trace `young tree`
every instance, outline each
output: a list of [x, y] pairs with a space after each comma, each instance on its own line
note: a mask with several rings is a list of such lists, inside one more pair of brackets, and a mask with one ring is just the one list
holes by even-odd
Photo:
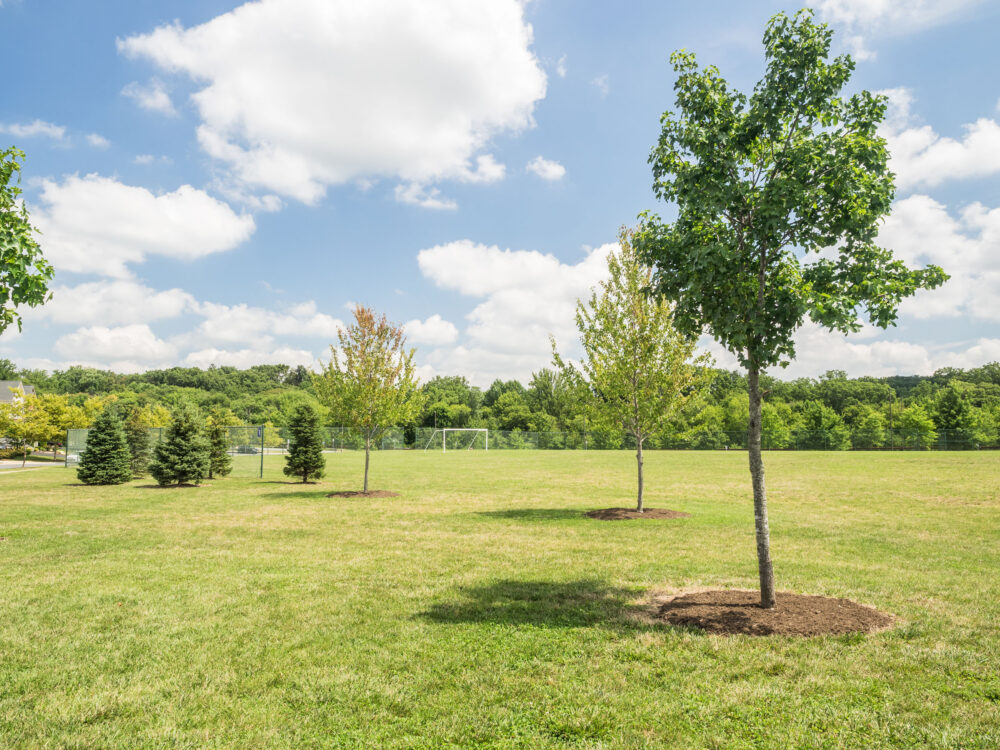
[[183, 406], [175, 412], [171, 421], [165, 430], [164, 439], [158, 443], [154, 451], [154, 458], [149, 467], [150, 473], [160, 485], [180, 484], [196, 482], [207, 476], [209, 469], [209, 445], [202, 432], [199, 418], [190, 407]]
[[87, 445], [81, 454], [77, 475], [81, 482], [90, 485], [112, 485], [125, 483], [133, 478], [132, 459], [122, 421], [113, 407], [109, 407], [98, 416], [87, 436]]
[[286, 476], [301, 477], [304, 484], [312, 479], [317, 480], [324, 476], [325, 460], [323, 454], [323, 437], [319, 413], [311, 406], [303, 404], [296, 410], [289, 428], [292, 435], [289, 446], [289, 453], [286, 457], [286, 465], [283, 470]]
[[229, 432], [228, 428], [235, 420], [231, 412], [227, 409], [216, 407], [211, 412], [206, 423], [206, 430], [209, 447], [209, 461], [208, 478], [223, 477], [231, 473], [232, 469], [232, 459], [229, 453]]
[[677, 205], [677, 219], [668, 223], [646, 212], [636, 242], [642, 258], [656, 267], [653, 290], [675, 304], [675, 325], [693, 335], [707, 329], [747, 369], [750, 415], [748, 438], [762, 607], [772, 608], [775, 602], [761, 441], [761, 375], [767, 367], [787, 364], [795, 355], [793, 335], [807, 317], [823, 327], [845, 333], [857, 330], [862, 307], [873, 324], [884, 328], [895, 321], [899, 301], [919, 289], [939, 286], [947, 277], [937, 266], [913, 271], [874, 243], [881, 219], [889, 213], [895, 186], [885, 141], [875, 132], [886, 109], [886, 98], [863, 91], [846, 98], [840, 95], [855, 65], [848, 55], [827, 61], [833, 32], [825, 25], [813, 23], [811, 11], [801, 11], [792, 19], [781, 13], [771, 18], [763, 39], [767, 71], [750, 96], [731, 89], [715, 67], [699, 68], [693, 54], [683, 51], [672, 54], [679, 113], [666, 112], [661, 119], [662, 133], [651, 155], [656, 196]]
[[359, 306], [354, 311], [355, 323], [338, 332], [341, 354], [331, 345], [331, 361], [314, 381], [317, 393], [330, 409], [333, 418], [359, 431], [364, 438], [365, 454], [364, 491], [368, 491], [370, 448], [389, 428], [412, 421], [420, 414], [423, 398], [416, 381], [412, 361], [414, 350], [405, 350], [405, 337], [402, 326], [390, 323], [384, 314], [378, 319], [370, 308]]
[[[20, 181], [21, 163], [25, 156], [24, 152], [14, 147], [0, 151], [0, 333], [16, 322], [20, 331], [22, 320], [16, 308], [21, 305], [38, 306], [49, 299], [48, 285], [54, 270], [44, 258], [34, 235], [37, 230], [31, 225], [27, 207], [20, 198], [22, 192], [18, 185]], [[12, 186], [10, 180], [17, 178]]]
[[[671, 307], [665, 300], [652, 298], [645, 294], [651, 279], [651, 270], [639, 263], [631, 243], [631, 235], [624, 231], [619, 236], [620, 252], [608, 256], [609, 278], [593, 292], [588, 303], [577, 302], [576, 321], [584, 351], [578, 374], [588, 383], [595, 422], [626, 431], [635, 438], [638, 480], [637, 511], [643, 513], [643, 447], [645, 440], [660, 430], [707, 382], [709, 358], [705, 355], [695, 357], [696, 341], [681, 334], [672, 325]], [[559, 356], [553, 340], [554, 362], [564, 373], [573, 368]]]

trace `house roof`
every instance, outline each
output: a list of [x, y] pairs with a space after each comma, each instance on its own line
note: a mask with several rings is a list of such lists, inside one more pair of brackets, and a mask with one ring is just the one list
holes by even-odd
[[35, 391], [33, 386], [24, 384], [21, 380], [0, 380], [0, 403], [13, 403], [15, 399], [16, 395], [15, 391], [21, 390], [26, 395], [34, 395]]

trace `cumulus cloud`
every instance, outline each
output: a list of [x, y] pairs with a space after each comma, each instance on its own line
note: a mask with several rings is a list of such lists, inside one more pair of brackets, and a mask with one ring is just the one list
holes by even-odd
[[898, 0], [808, 0], [807, 4], [815, 8], [822, 20], [841, 26], [848, 33], [847, 42], [852, 51], [858, 59], [873, 59], [876, 55], [867, 47], [868, 37], [912, 33], [953, 21], [976, 6], [982, 4], [984, 0], [909, 0], [905, 3]]
[[131, 82], [124, 87], [121, 93], [135, 102], [140, 108], [170, 116], [175, 116], [177, 112], [170, 97], [163, 84], [158, 79], [154, 79], [144, 86], [136, 82]]
[[424, 320], [414, 319], [404, 324], [404, 329], [409, 343], [433, 346], [442, 346], [454, 343], [458, 337], [458, 331], [454, 324], [444, 319], [437, 313]]
[[457, 210], [457, 204], [454, 200], [443, 197], [439, 189], [427, 186], [420, 183], [411, 183], [403, 185], [396, 185], [394, 193], [396, 200], [400, 202], [435, 210]]
[[249, 238], [256, 228], [252, 216], [236, 214], [228, 205], [187, 184], [172, 192], [157, 195], [144, 188], [124, 184], [114, 179], [91, 174], [84, 177], [68, 176], [61, 183], [49, 180], [43, 182], [39, 205], [33, 209], [33, 218], [45, 237], [46, 256], [60, 271], [103, 275], [121, 278], [129, 277], [128, 264], [142, 262], [148, 255], [159, 255], [182, 260], [192, 260], [208, 254], [230, 250]]
[[177, 350], [173, 345], [157, 337], [147, 324], [134, 324], [125, 326], [113, 327], [99, 326], [85, 327], [59, 338], [54, 345], [54, 352], [71, 361], [89, 361], [110, 362], [127, 360], [146, 364], [150, 366], [168, 364], [176, 358]]
[[85, 136], [85, 140], [87, 141], [88, 145], [95, 149], [104, 150], [110, 147], [110, 141], [102, 135], [95, 133], [90, 133]]
[[306, 350], [284, 347], [272, 349], [247, 348], [238, 350], [225, 350], [214, 348], [209, 348], [189, 353], [183, 360], [183, 366], [206, 368], [213, 365], [220, 366], [230, 366], [242, 369], [261, 364], [284, 364], [292, 366], [302, 365], [311, 369], [315, 368], [319, 360], [316, 355]]
[[897, 176], [896, 181], [899, 189], [906, 190], [921, 186], [933, 187], [948, 180], [988, 176], [1000, 172], [1000, 124], [994, 119], [982, 118], [964, 126], [964, 135], [959, 139], [938, 135], [931, 126], [918, 124], [912, 110], [914, 101], [911, 90], [904, 88], [895, 88], [879, 92], [888, 96], [890, 103], [886, 119], [881, 131], [887, 140], [891, 155], [891, 167]]
[[549, 336], [554, 335], [563, 351], [571, 351], [577, 338], [574, 320], [577, 299], [589, 296], [590, 290], [607, 274], [606, 257], [617, 245], [609, 244], [593, 249], [577, 264], [564, 263], [552, 255], [533, 251], [501, 249], [464, 240], [422, 250], [418, 255], [418, 264], [422, 274], [440, 288], [454, 290], [464, 295], [483, 299], [467, 315], [466, 344], [450, 349], [439, 349], [421, 358], [438, 371], [462, 372], [481, 385], [497, 377], [525, 377], [551, 360]]
[[1000, 239], [1000, 208], [991, 209], [977, 202], [966, 207], [953, 217], [943, 204], [925, 195], [914, 195], [895, 204], [893, 210], [879, 234], [879, 241], [910, 265], [938, 264], [953, 277], [939, 289], [919, 292], [901, 304], [901, 313], [919, 319], [965, 316], [972, 319], [1000, 322], [1000, 257], [996, 252]]
[[392, 0], [258, 0], [189, 29], [173, 24], [119, 41], [119, 49], [130, 56], [148, 58], [165, 71], [187, 75], [203, 87], [192, 96], [202, 120], [197, 136], [204, 151], [230, 168], [235, 177], [249, 185], [307, 202], [318, 201], [328, 186], [380, 175], [423, 186], [443, 179], [496, 178], [500, 171], [476, 155], [496, 135], [531, 128], [534, 104], [545, 96], [546, 78], [531, 48], [532, 34], [519, 0], [427, 0], [418, 4], [401, 4]]
[[315, 303], [311, 301], [291, 307], [283, 312], [241, 304], [229, 306], [208, 302], [196, 304], [194, 308], [196, 313], [206, 319], [192, 333], [178, 338], [178, 342], [183, 342], [188, 344], [209, 342], [216, 343], [270, 343], [274, 336], [316, 338], [331, 342], [336, 340], [338, 330], [345, 326], [342, 321], [319, 311]]
[[609, 78], [609, 74], [603, 74], [592, 79], [591, 83], [598, 91], [602, 97], [606, 97], [609, 93], [610, 89]]
[[133, 161], [136, 165], [145, 166], [156, 164], [170, 164], [172, 160], [168, 156], [164, 155], [157, 156], [150, 154], [139, 154], [134, 157]]
[[27, 138], [44, 137], [59, 142], [66, 140], [66, 127], [53, 124], [36, 118], [34, 121], [25, 123], [0, 123], [0, 133], [17, 138]]
[[59, 324], [102, 324], [107, 325], [150, 322], [156, 320], [174, 318], [194, 309], [196, 302], [192, 295], [178, 288], [159, 291], [132, 280], [103, 280], [71, 286], [60, 285], [52, 288], [52, 299], [43, 306], [24, 309], [25, 320], [44, 320]]
[[567, 57], [566, 55], [562, 55], [557, 62], [556, 67], [556, 71], [557, 75], [561, 78], [565, 78], [567, 74], [567, 70], [566, 61]]
[[557, 181], [565, 176], [566, 170], [564, 166], [556, 161], [544, 159], [540, 154], [527, 163], [526, 169], [541, 178], [548, 181]]

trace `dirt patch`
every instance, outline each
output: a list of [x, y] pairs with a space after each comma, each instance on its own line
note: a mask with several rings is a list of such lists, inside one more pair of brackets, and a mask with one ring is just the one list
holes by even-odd
[[587, 517], [606, 521], [640, 519], [651, 520], [690, 517], [688, 513], [666, 509], [647, 508], [641, 513], [632, 508], [610, 508], [590, 511], [584, 513]]
[[653, 614], [655, 621], [674, 625], [693, 626], [715, 635], [773, 635], [798, 636], [839, 635], [858, 632], [867, 633], [885, 629], [893, 623], [892, 616], [850, 600], [781, 592], [776, 595], [776, 608], [769, 610], [759, 607], [759, 591], [714, 590], [681, 594], [658, 602]]
[[379, 498], [398, 497], [399, 493], [388, 491], [345, 491], [329, 493], [326, 497], [352, 498], [356, 497], [367, 498]]

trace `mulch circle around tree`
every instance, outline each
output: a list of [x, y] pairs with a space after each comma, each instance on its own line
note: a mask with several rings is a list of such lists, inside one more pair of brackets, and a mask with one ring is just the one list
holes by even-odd
[[676, 595], [659, 605], [654, 617], [658, 621], [674, 625], [693, 626], [715, 635], [797, 636], [840, 635], [854, 633], [868, 633], [884, 629], [893, 624], [893, 617], [867, 606], [845, 599], [780, 592], [776, 594], [776, 608], [768, 610], [759, 606], [760, 596], [758, 591], [724, 590], [713, 590]]
[[345, 491], [329, 493], [326, 497], [355, 498], [353, 497], [370, 498], [379, 498], [398, 497], [399, 493], [388, 491], [382, 491], [376, 490], [367, 492], [361, 491]]
[[608, 508], [597, 510], [589, 511], [584, 514], [588, 517], [604, 521], [642, 519], [647, 520], [691, 517], [688, 513], [666, 509], [647, 508], [641, 513], [632, 508]]

